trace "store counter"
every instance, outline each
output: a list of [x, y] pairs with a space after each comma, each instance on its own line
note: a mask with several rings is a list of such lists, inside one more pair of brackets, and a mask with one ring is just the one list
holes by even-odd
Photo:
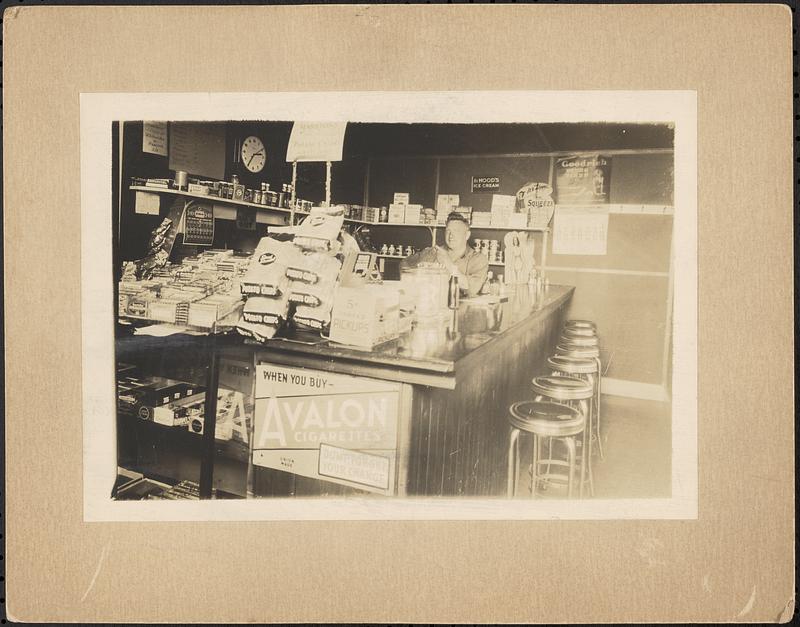
[[[256, 401], [251, 492], [256, 496], [352, 494], [355, 489], [387, 495], [430, 496], [499, 496], [505, 494], [507, 459], [507, 408], [514, 401], [530, 397], [530, 378], [542, 373], [547, 357], [553, 350], [574, 288], [554, 285], [539, 294], [525, 286], [510, 292], [506, 301], [487, 305], [486, 299], [464, 300], [458, 310], [436, 319], [419, 321], [405, 336], [367, 351], [300, 336], [272, 340], [265, 346], [254, 347], [254, 394]], [[374, 460], [390, 459], [386, 467], [370, 467]], [[382, 402], [389, 413], [368, 413]], [[300, 387], [299, 370], [308, 375], [305, 389]]]

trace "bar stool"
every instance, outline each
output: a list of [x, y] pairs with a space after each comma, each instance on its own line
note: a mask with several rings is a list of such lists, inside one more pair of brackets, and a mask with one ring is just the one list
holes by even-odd
[[[597, 361], [591, 358], [580, 358], [561, 355], [555, 355], [548, 358], [547, 362], [552, 375], [570, 377], [585, 381], [591, 385], [595, 391], [599, 374]], [[600, 434], [597, 419], [597, 413], [595, 408], [596, 400], [594, 396], [589, 402], [588, 428], [590, 435], [590, 448], [595, 438], [600, 448]], [[593, 451], [591, 447], [588, 454], [590, 464]]]
[[596, 329], [587, 327], [579, 327], [565, 326], [562, 333], [562, 336], [569, 337], [597, 337]]
[[[568, 498], [572, 498], [576, 459], [576, 448], [575, 437], [585, 432], [586, 417], [579, 410], [564, 404], [549, 402], [524, 401], [513, 404], [509, 409], [509, 421], [512, 427], [509, 438], [508, 460], [508, 497], [512, 498], [516, 493], [516, 481], [519, 471], [519, 436], [521, 431], [533, 435], [533, 450], [531, 496], [535, 498], [538, 479], [553, 481], [566, 481], [567, 485]], [[559, 439], [565, 443], [568, 453], [567, 461], [552, 458], [540, 460], [541, 453], [540, 446], [541, 438], [547, 438], [551, 443], [553, 438]], [[567, 467], [567, 475], [549, 473], [550, 464]], [[548, 464], [548, 473], [539, 477], [539, 466]]]
[[600, 436], [601, 424], [601, 386], [602, 368], [600, 360], [599, 346], [584, 346], [578, 345], [571, 341], [568, 342], [562, 338], [556, 348], [556, 355], [581, 359], [591, 359], [595, 361], [597, 368], [597, 375], [594, 388], [595, 388], [593, 407], [595, 414], [594, 426], [596, 430], [598, 446], [598, 452], [601, 459], [604, 459], [604, 453], [602, 443]]
[[[550, 400], [566, 404], [578, 410], [588, 423], [589, 411], [589, 401], [594, 397], [594, 388], [588, 382], [569, 377], [559, 376], [540, 376], [531, 380], [534, 394], [534, 401]], [[581, 445], [581, 473], [580, 494], [582, 498], [584, 485], [588, 479], [590, 495], [594, 495], [593, 474], [589, 458], [589, 439], [591, 434], [584, 424]], [[548, 451], [549, 459], [552, 463], [553, 458], [552, 449], [554, 440], [550, 439], [548, 443]], [[538, 469], [534, 469], [534, 479], [535, 481]]]
[[589, 336], [569, 335], [569, 330], [561, 334], [560, 343], [570, 346], [583, 347], [599, 347], [599, 339], [595, 336]]
[[572, 320], [567, 320], [564, 326], [565, 328], [578, 329], [576, 328], [585, 329], [590, 329], [596, 332], [596, 325], [594, 322], [586, 320], [578, 320], [574, 319]]

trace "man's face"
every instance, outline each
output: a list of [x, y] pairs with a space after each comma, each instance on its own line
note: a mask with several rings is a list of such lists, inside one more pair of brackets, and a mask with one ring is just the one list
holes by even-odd
[[454, 220], [447, 223], [445, 231], [445, 241], [447, 246], [452, 250], [459, 253], [463, 252], [466, 248], [470, 232], [468, 226], [462, 221]]

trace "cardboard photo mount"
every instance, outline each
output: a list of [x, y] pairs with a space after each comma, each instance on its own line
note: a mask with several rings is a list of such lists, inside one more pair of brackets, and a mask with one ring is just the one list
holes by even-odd
[[[211, 7], [14, 7], [4, 12], [4, 213], [6, 373], [4, 529], [5, 613], [15, 621], [215, 622], [787, 622], [794, 614], [794, 496], [792, 304], [792, 168], [791, 11], [783, 5], [612, 6], [357, 6]], [[199, 93], [230, 92], [247, 99], [247, 93], [502, 90], [689, 90], [697, 93], [697, 409], [698, 508], [695, 520], [452, 521], [84, 522], [83, 503], [82, 357], [85, 348], [105, 352], [113, 329], [82, 329], [81, 310], [109, 306], [81, 291], [81, 93]], [[113, 372], [100, 372], [96, 384], [113, 387]], [[597, 41], [598, 24], [614, 34]], [[59, 311], [40, 306], [42, 293]], [[253, 46], [248, 31], [269, 43]]]

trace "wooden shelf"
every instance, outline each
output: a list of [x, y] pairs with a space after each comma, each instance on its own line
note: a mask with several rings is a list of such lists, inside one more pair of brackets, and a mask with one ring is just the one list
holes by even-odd
[[179, 190], [142, 186], [132, 186], [129, 188], [134, 191], [140, 191], [154, 193], [164, 193], [173, 195], [199, 199], [220, 203], [248, 207], [276, 212], [287, 213], [292, 212], [288, 209], [232, 199], [222, 198], [216, 196], [199, 194]]
[[[172, 195], [205, 200], [223, 204], [247, 207], [286, 214], [291, 213], [290, 209], [225, 198], [220, 198], [215, 196], [192, 193], [186, 191], [153, 187], [131, 185], [129, 190]], [[369, 222], [345, 217], [346, 222], [371, 226], [424, 228], [435, 231], [439, 227], [444, 228], [445, 225], [435, 224], [394, 223], [382, 222]], [[543, 228], [526, 227], [520, 228], [493, 226], [478, 226], [472, 225], [470, 229], [475, 230], [521, 231], [534, 232], [550, 231], [549, 227]], [[309, 213], [296, 211], [295, 215], [305, 216]]]

